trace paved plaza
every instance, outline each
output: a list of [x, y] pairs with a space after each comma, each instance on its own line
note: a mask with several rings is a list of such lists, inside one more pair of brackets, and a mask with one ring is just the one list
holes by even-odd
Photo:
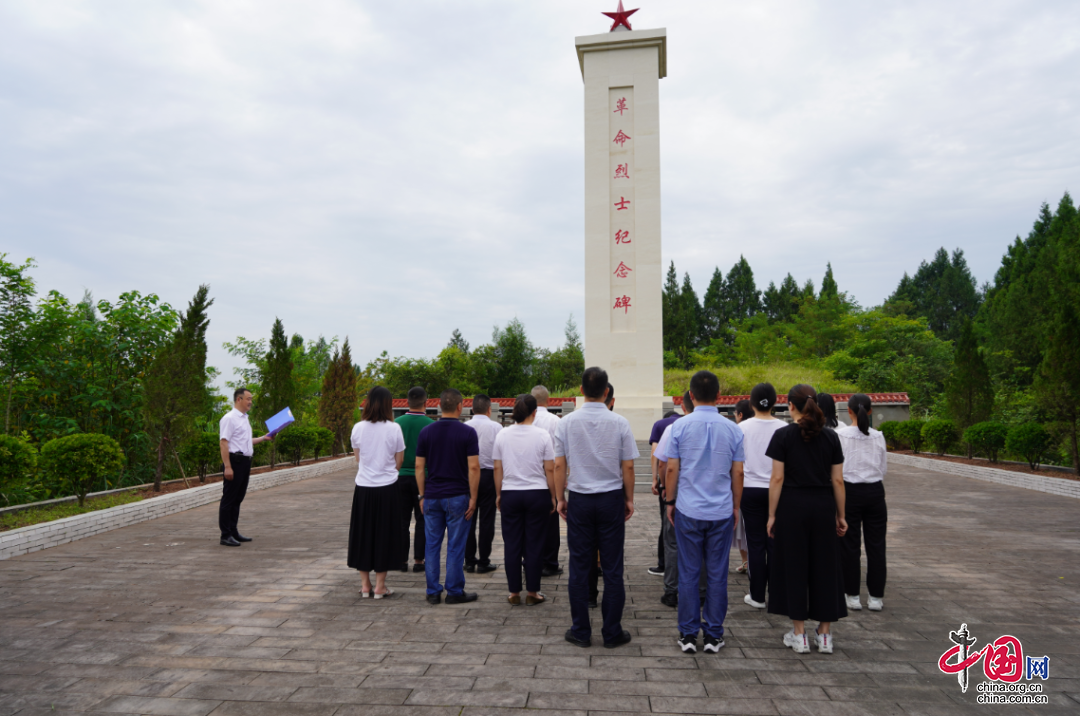
[[[277, 714], [463, 716], [508, 715], [528, 710], [556, 715], [659, 713], [682, 714], [1080, 714], [1080, 501], [895, 465], [886, 480], [889, 503], [889, 579], [884, 612], [857, 612], [835, 626], [837, 653], [798, 655], [780, 644], [789, 623], [743, 605], [746, 577], [731, 573], [726, 647], [717, 655], [684, 655], [676, 649], [675, 611], [660, 605], [661, 579], [645, 573], [654, 560], [659, 516], [654, 496], [638, 493], [638, 512], [628, 526], [626, 628], [634, 635], [632, 644], [612, 651], [601, 648], [597, 613], [593, 648], [579, 649], [562, 640], [569, 621], [565, 575], [543, 584], [551, 602], [538, 607], [509, 607], [503, 573], [466, 577], [481, 600], [461, 607], [425, 603], [422, 575], [392, 573], [389, 580], [399, 596], [379, 602], [358, 599], [359, 577], [344, 566], [353, 470], [249, 494], [240, 527], [256, 541], [235, 550], [219, 546], [214, 504], [0, 563], [0, 716], [71, 712], [232, 716]], [[981, 646], [1006, 633], [1019, 638], [1027, 655], [1050, 655], [1047, 706], [988, 706], [975, 704], [982, 664], [971, 669], [971, 688], [962, 696], [956, 678], [939, 673], [936, 662], [963, 621]], [[495, 559], [501, 564], [501, 541], [496, 540]]]

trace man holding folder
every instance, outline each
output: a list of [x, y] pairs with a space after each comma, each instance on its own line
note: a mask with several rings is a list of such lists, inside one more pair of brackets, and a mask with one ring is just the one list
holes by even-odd
[[252, 406], [252, 393], [244, 388], [234, 390], [234, 408], [221, 418], [219, 425], [220, 447], [224, 471], [223, 491], [219, 509], [219, 526], [221, 533], [220, 545], [234, 547], [252, 540], [240, 534], [237, 528], [240, 506], [246, 494], [249, 481], [254, 445], [272, 439], [269, 435], [253, 439], [248, 414]]

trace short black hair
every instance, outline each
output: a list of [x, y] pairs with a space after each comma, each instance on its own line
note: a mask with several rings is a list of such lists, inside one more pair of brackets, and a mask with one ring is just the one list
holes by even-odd
[[425, 388], [417, 386], [410, 389], [407, 393], [407, 397], [408, 407], [413, 410], [423, 409], [426, 405], [427, 395]]
[[485, 414], [490, 410], [492, 402], [490, 397], [485, 394], [478, 394], [473, 398], [472, 409], [473, 414]]
[[593, 399], [603, 399], [605, 390], [609, 387], [608, 374], [604, 370], [598, 367], [589, 367], [584, 372], [582, 378], [582, 390], [585, 397]]
[[679, 417], [679, 413], [673, 410], [669, 411], [667, 411], [663, 416], [664, 420], [672, 417]]
[[612, 383], [608, 383], [607, 390], [608, 388], [608, 393], [604, 403], [610, 407], [614, 399], [614, 388]]
[[755, 414], [750, 402], [748, 399], [742, 399], [737, 402], [735, 406], [734, 412], [741, 417], [742, 420], [747, 420], [755, 417]]
[[682, 404], [683, 410], [683, 414], [685, 415], [693, 412], [694, 406], [693, 396], [691, 394], [689, 390], [684, 393], [683, 398]]
[[705, 370], [700, 370], [691, 378], [690, 387], [690, 392], [696, 397], [698, 401], [709, 403], [715, 402], [719, 394], [719, 381], [716, 375], [709, 371]]
[[251, 391], [245, 387], [239, 387], [234, 390], [233, 398], [234, 402], [241, 398], [244, 393], [250, 393]]
[[461, 392], [452, 388], [448, 388], [441, 393], [440, 398], [440, 408], [443, 413], [450, 412], [455, 412], [460, 408], [463, 398]]

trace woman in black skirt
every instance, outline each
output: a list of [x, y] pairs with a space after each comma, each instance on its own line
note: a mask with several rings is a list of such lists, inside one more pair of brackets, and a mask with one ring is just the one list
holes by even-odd
[[[385, 583], [387, 571], [400, 563], [398, 539], [400, 532], [399, 490], [396, 481], [403, 459], [405, 447], [402, 429], [393, 419], [392, 395], [385, 387], [377, 386], [370, 391], [363, 407], [362, 420], [353, 427], [351, 441], [358, 464], [352, 507], [347, 565], [361, 572], [362, 583], [361, 598], [383, 599], [395, 593]], [[376, 572], [376, 582], [373, 589], [370, 577], [372, 571]]]
[[824, 429], [825, 418], [816, 401], [816, 391], [809, 385], [797, 385], [788, 393], [788, 406], [794, 423], [774, 432], [766, 453], [773, 461], [769, 492], [768, 535], [774, 538], [774, 552], [769, 567], [769, 589], [768, 612], [790, 617], [794, 628], [784, 636], [784, 643], [798, 653], [806, 653], [811, 650], [804, 625], [807, 618], [820, 622], [815, 639], [819, 652], [833, 653], [831, 623], [847, 615], [840, 564], [840, 538], [846, 533], [844, 481], [842, 469], [844, 458], [839, 438], [834, 431]]

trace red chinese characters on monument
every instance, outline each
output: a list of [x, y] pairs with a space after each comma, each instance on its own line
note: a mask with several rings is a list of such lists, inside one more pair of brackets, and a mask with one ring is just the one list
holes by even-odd
[[629, 164], [618, 164], [615, 172], [614, 179], [624, 178], [629, 179]]
[[614, 203], [614, 206], [618, 207], [617, 211], [627, 210], [629, 205], [631, 202], [623, 197], [620, 197], [620, 201]]
[[622, 279], [627, 278], [629, 273], [634, 269], [629, 268], [631, 267], [626, 266], [624, 262], [620, 262], [619, 266], [614, 273], [614, 275]]
[[632, 242], [629, 237], [630, 233], [628, 230], [617, 230], [615, 236], [616, 244], [628, 244]]
[[617, 99], [616, 108], [613, 113], [619, 113], [622, 117], [624, 111], [628, 110], [626, 97], [623, 97], [618, 100]]
[[620, 129], [612, 142], [619, 144], [621, 148], [631, 137], [627, 135]]
[[624, 295], [620, 297], [617, 297], [613, 310], [620, 308], [624, 308], [624, 314], [628, 313], [628, 308], [631, 307], [630, 297]]

